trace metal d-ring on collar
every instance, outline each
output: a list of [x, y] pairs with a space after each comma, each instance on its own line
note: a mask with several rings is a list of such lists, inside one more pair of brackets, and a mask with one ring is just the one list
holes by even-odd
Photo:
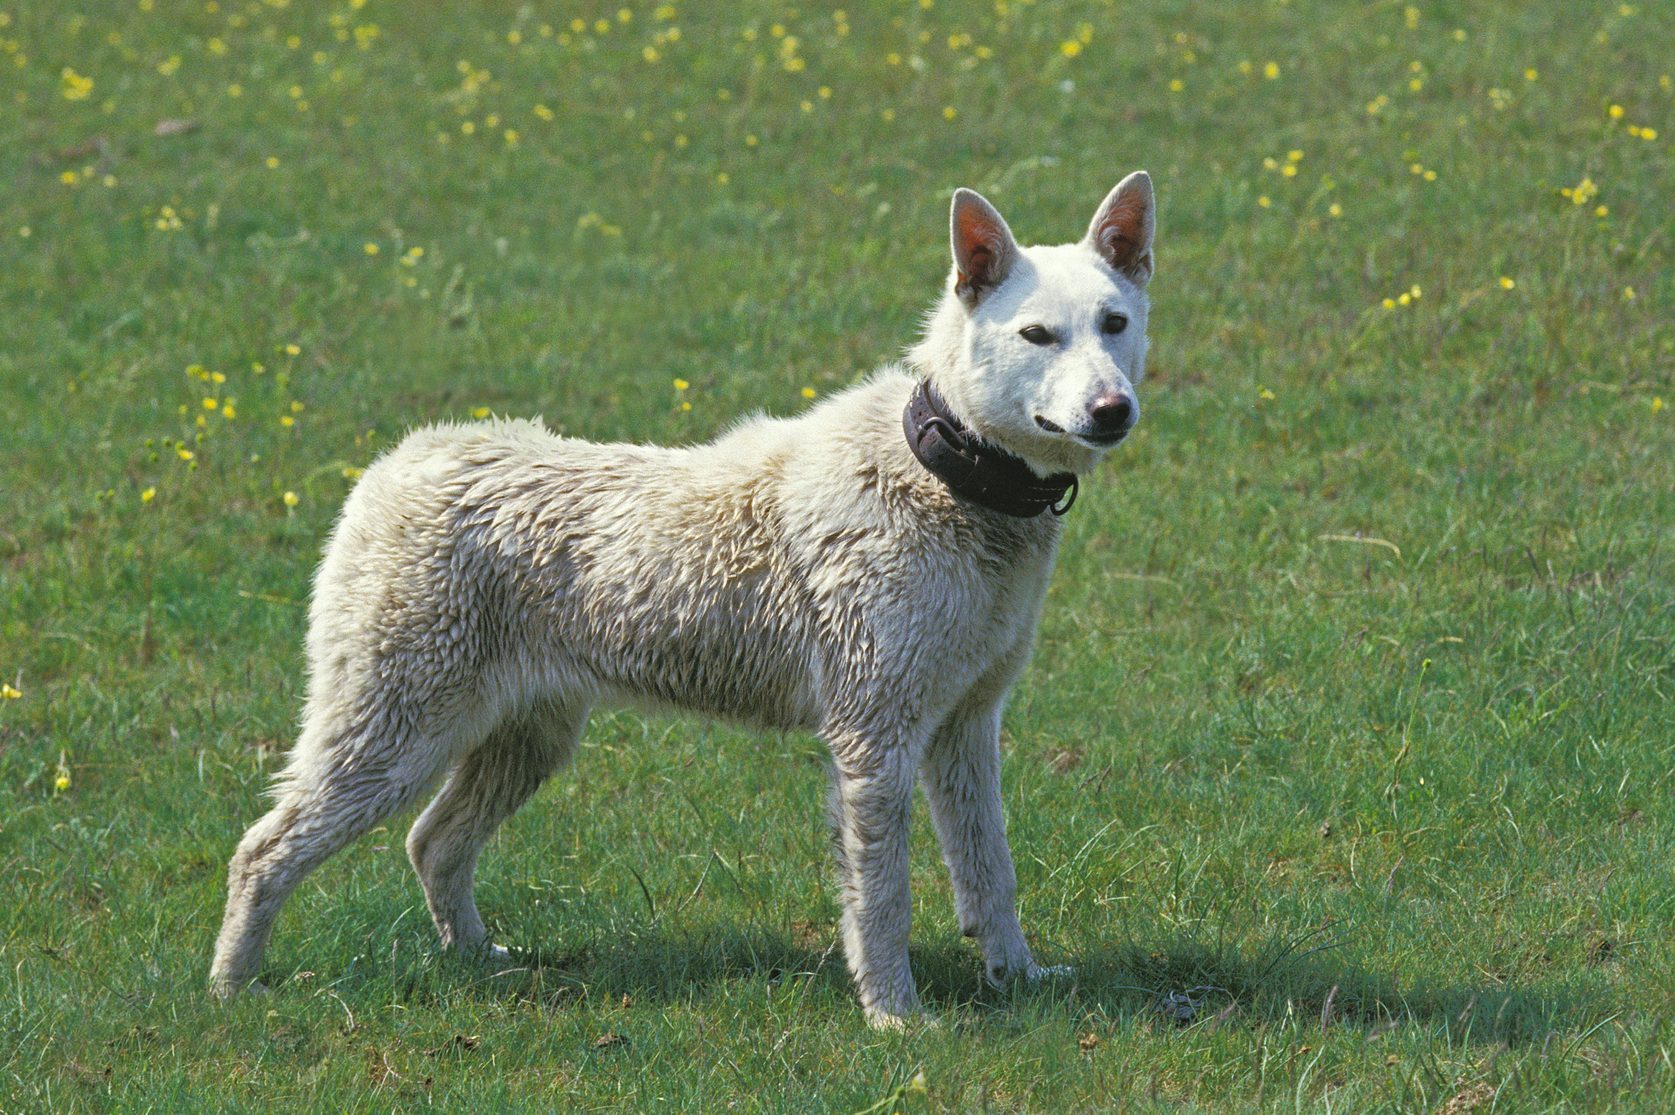
[[1012, 517], [1031, 518], [1049, 510], [1056, 516], [1068, 513], [1080, 489], [1074, 473], [1059, 473], [1042, 480], [1019, 458], [983, 441], [957, 421], [929, 380], [919, 382], [904, 411], [903, 424], [907, 441], [917, 460], [958, 496]]

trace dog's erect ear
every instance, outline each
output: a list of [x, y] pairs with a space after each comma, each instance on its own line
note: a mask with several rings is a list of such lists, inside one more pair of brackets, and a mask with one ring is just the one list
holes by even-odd
[[1137, 171], [1124, 178], [1105, 198], [1091, 222], [1085, 241], [1109, 265], [1143, 287], [1149, 281], [1153, 270], [1152, 244], [1155, 226], [1153, 189], [1151, 179], [1145, 171]]
[[951, 244], [957, 275], [955, 291], [967, 306], [974, 306], [986, 292], [999, 285], [1010, 270], [1018, 254], [1018, 248], [1006, 223], [997, 210], [979, 194], [969, 189], [959, 188], [953, 195], [951, 211]]

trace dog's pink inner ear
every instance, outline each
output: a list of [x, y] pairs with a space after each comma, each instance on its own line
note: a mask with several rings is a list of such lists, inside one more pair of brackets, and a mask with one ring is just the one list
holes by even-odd
[[980, 208], [974, 205], [962, 209], [956, 217], [957, 241], [961, 250], [957, 253], [956, 266], [959, 273], [959, 286], [964, 290], [976, 291], [996, 285], [1003, 277], [1005, 248], [1011, 233], [1002, 225], [998, 225]]
[[1115, 269], [1142, 283], [1149, 279], [1152, 269], [1150, 237], [1150, 199], [1143, 190], [1122, 193], [1112, 199], [1100, 214], [1093, 230], [1092, 240], [1096, 251]]

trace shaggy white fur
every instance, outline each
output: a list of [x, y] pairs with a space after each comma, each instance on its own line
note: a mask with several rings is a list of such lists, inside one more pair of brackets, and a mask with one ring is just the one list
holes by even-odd
[[920, 1010], [908, 959], [908, 813], [915, 781], [922, 781], [953, 884], [960, 928], [980, 941], [990, 979], [1039, 975], [1015, 913], [1015, 878], [1001, 811], [998, 738], [1002, 704], [1029, 655], [1061, 528], [1056, 517], [1012, 518], [958, 498], [917, 463], [902, 435], [902, 411], [918, 379], [928, 375], [966, 426], [1041, 472], [1088, 471], [1137, 418], [1152, 237], [1151, 181], [1137, 173], [1111, 191], [1079, 245], [1019, 249], [997, 212], [970, 190], [954, 196], [954, 273], [908, 368], [892, 366], [792, 420], [750, 419], [713, 443], [686, 449], [597, 444], [553, 435], [537, 422], [497, 421], [420, 429], [369, 468], [348, 499], [317, 574], [308, 635], [309, 689], [300, 737], [275, 787], [275, 807], [246, 833], [231, 862], [228, 903], [211, 974], [212, 990], [226, 996], [252, 984], [279, 907], [309, 870], [447, 777], [406, 842], [444, 946], [489, 947], [472, 892], [476, 859], [488, 836], [572, 755], [590, 707], [599, 702], [641, 702], [821, 734], [833, 755], [832, 807], [843, 886], [842, 934], [867, 1016], [888, 1026]]

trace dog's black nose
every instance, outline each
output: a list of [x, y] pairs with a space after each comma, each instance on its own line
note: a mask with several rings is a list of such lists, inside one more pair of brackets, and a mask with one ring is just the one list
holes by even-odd
[[1099, 397], [1088, 410], [1097, 434], [1114, 434], [1128, 431], [1135, 419], [1134, 399], [1126, 393], [1111, 393]]

